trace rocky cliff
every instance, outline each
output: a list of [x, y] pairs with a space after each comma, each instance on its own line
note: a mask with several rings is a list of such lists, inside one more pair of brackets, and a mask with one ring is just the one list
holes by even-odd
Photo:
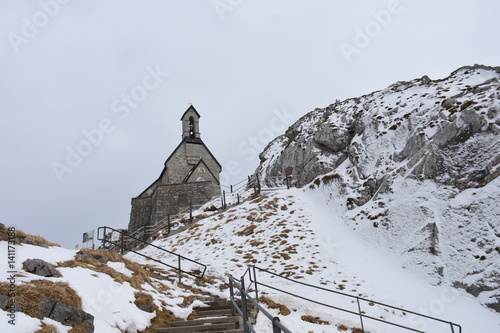
[[282, 135], [273, 140], [260, 155], [261, 162], [256, 172], [263, 179], [284, 175], [285, 168], [293, 166], [293, 181], [297, 186], [325, 193], [325, 204], [331, 205], [337, 216], [358, 231], [361, 237], [375, 246], [385, 247], [401, 255], [402, 265], [438, 284], [445, 283], [465, 289], [490, 307], [500, 311], [500, 205], [500, 135], [500, 67], [475, 66], [461, 67], [445, 79], [431, 80], [426, 76], [410, 81], [398, 82], [382, 90], [356, 98], [339, 101], [325, 108], [312, 111], [297, 121]]

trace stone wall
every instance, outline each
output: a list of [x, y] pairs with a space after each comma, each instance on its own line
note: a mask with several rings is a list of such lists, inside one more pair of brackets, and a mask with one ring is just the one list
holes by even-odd
[[188, 143], [186, 142], [178, 148], [176, 152], [170, 157], [166, 165], [167, 171], [166, 179], [168, 183], [181, 183], [192, 167], [198, 163], [201, 157], [206, 164], [217, 178], [217, 182], [220, 180], [218, 179], [221, 168], [205, 146], [201, 143]]
[[169, 214], [176, 214], [191, 205], [200, 205], [206, 203], [214, 196], [220, 194], [220, 187], [209, 181], [203, 182], [195, 182], [174, 184], [158, 185], [155, 189], [152, 197], [141, 197], [132, 199], [132, 203], [131, 218], [128, 228], [129, 234], [145, 225], [155, 224], [164, 218]]
[[151, 208], [152, 197], [136, 197], [138, 198], [132, 198], [131, 206], [132, 204], [130, 220], [128, 228], [129, 232], [132, 232], [145, 225], [150, 224]]
[[212, 182], [209, 181], [205, 182], [198, 182], [175, 184], [159, 185], [156, 189], [152, 199], [151, 225], [163, 219], [169, 214], [175, 214], [189, 206], [190, 204], [195, 205], [200, 205], [205, 203], [211, 199], [214, 196], [219, 194], [220, 190], [219, 186], [215, 185]]

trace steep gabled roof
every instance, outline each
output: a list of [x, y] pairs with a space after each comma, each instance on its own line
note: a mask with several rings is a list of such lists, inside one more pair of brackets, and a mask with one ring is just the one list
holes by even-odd
[[193, 141], [191, 138], [183, 138], [183, 140], [181, 142], [175, 149], [167, 159], [165, 163], [165, 166], [168, 162], [174, 155], [184, 142], [195, 144], [200, 144], [204, 146], [207, 151], [213, 159], [221, 169], [222, 171], [222, 167], [215, 157], [201, 139], [202, 138], [195, 138], [197, 139]]
[[217, 185], [221, 185], [220, 184], [217, 180], [217, 179], [210, 169], [203, 160], [204, 159], [200, 159], [198, 163], [191, 169], [183, 180], [182, 183], [188, 182], [189, 179], [192, 175], [196, 169], [202, 165], [206, 168], [212, 177], [217, 181]]
[[200, 114], [197, 111], [194, 107], [193, 105], [189, 105], [191, 106], [185, 111], [183, 115], [182, 115], [180, 120], [184, 120], [183, 119], [186, 114], [187, 113], [191, 110], [193, 110], [198, 117], [199, 118], [201, 118]]

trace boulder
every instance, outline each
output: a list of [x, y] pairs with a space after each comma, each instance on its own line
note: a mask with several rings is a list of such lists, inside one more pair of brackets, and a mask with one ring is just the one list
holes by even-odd
[[139, 306], [139, 309], [146, 312], [151, 313], [154, 311], [154, 310], [151, 304], [141, 304], [143, 305]]
[[85, 328], [84, 333], [90, 333], [94, 332], [94, 317], [84, 311], [65, 304], [60, 302], [57, 302], [47, 298], [44, 298], [42, 304], [42, 316], [50, 318], [63, 324], [69, 326], [75, 326], [85, 322]]
[[8, 303], [9, 297], [5, 295], [0, 295], [0, 309], [5, 309]]
[[23, 268], [27, 271], [31, 273], [45, 277], [59, 277], [60, 275], [51, 264], [44, 261], [45, 260], [37, 259], [29, 259], [24, 262], [23, 263]]

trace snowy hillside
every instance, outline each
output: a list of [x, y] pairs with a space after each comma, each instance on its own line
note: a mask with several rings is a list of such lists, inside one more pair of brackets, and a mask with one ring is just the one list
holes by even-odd
[[319, 189], [329, 199], [328, 203], [340, 216], [341, 220], [361, 238], [372, 245], [387, 248], [402, 258], [402, 265], [434, 284], [454, 285], [479, 298], [482, 303], [500, 311], [500, 184], [498, 178], [500, 171], [500, 68], [475, 65], [457, 70], [445, 79], [433, 81], [426, 77], [406, 82], [399, 82], [372, 94], [337, 102], [323, 109], [318, 109], [305, 115], [280, 136], [270, 143], [260, 155], [261, 163], [256, 172], [262, 179], [284, 175], [285, 168], [292, 167], [295, 185]]
[[[229, 296], [227, 274], [240, 277], [250, 263], [297, 281], [301, 281], [430, 315], [460, 324], [465, 332], [496, 332], [500, 327], [500, 315], [481, 305], [477, 299], [462, 290], [452, 288], [448, 285], [432, 286], [424, 279], [402, 268], [402, 258], [389, 252], [390, 245], [382, 244], [376, 247], [365, 241], [351, 228], [345, 225], [342, 212], [338, 211], [322, 190], [305, 188], [269, 192], [252, 200], [248, 200], [221, 213], [198, 211], [195, 215], [203, 217], [188, 229], [178, 234], [155, 240], [154, 244], [207, 264], [208, 268], [204, 279], [200, 281], [184, 279], [184, 283], [193, 287], [181, 287], [175, 282], [148, 275], [143, 271], [146, 266], [175, 277], [175, 272], [163, 272], [164, 267], [130, 252], [123, 259], [117, 254], [104, 255], [108, 260], [102, 261], [103, 252], [93, 252], [93, 258], [84, 257], [76, 251], [52, 247], [46, 249], [30, 245], [17, 246], [17, 266], [26, 259], [39, 258], [52, 263], [62, 276], [45, 278], [29, 273], [18, 267], [17, 287], [41, 280], [68, 284], [81, 299], [81, 309], [94, 317], [95, 332], [140, 332], [150, 325], [156, 315], [170, 313], [169, 320], [186, 319], [200, 302], [196, 300], [200, 293], [207, 292], [225, 298]], [[280, 317], [282, 322], [294, 332], [342, 332], [360, 327], [359, 319], [355, 316], [316, 305], [261, 287], [260, 294], [285, 307], [290, 312], [268, 309], [272, 314]], [[448, 325], [436, 324], [365, 302], [362, 309], [368, 314], [428, 332], [449, 332]], [[259, 281], [332, 305], [353, 308], [352, 300], [296, 285], [262, 274], [258, 276]], [[49, 326], [56, 332], [71, 332], [71, 328], [48, 318], [36, 318], [17, 311], [17, 324], [14, 328], [4, 320], [0, 322], [1, 332], [37, 332], [41, 326]], [[370, 332], [399, 332], [399, 330], [368, 320], [364, 327]], [[139, 308], [138, 292], [150, 295], [154, 308], [151, 313]], [[257, 316], [257, 332], [271, 332], [270, 322], [263, 316]], [[140, 252], [168, 262], [169, 258], [157, 249], [147, 247]], [[0, 251], [7, 251], [6, 242], [0, 242]], [[310, 323], [308, 318], [316, 319], [318, 323]], [[8, 271], [3, 263], [0, 271]]]
[[[183, 233], [154, 241], [155, 245], [174, 250], [208, 265], [208, 282], [200, 289], [228, 298], [227, 273], [240, 278], [248, 265], [255, 265], [293, 279], [406, 308], [460, 324], [465, 332], [496, 332], [500, 327], [500, 315], [480, 305], [479, 301], [464, 291], [452, 288], [448, 285], [433, 286], [419, 276], [410, 273], [401, 267], [402, 259], [389, 251], [390, 246], [383, 244], [375, 248], [344, 224], [341, 213], [332, 206], [321, 190], [293, 189], [274, 192], [267, 192], [262, 196], [231, 208], [227, 211], [204, 219]], [[359, 328], [359, 319], [352, 315], [315, 305], [268, 289], [263, 289], [273, 301], [287, 306], [292, 312], [288, 315], [279, 314], [279, 310], [269, 310], [295, 332], [342, 332], [344, 327]], [[257, 278], [267, 283], [336, 306], [353, 307], [352, 301], [276, 279], [263, 274]], [[449, 326], [433, 325], [423, 320], [389, 312], [382, 308], [365, 306], [364, 310], [370, 314], [430, 332], [449, 332]], [[371, 332], [401, 332], [386, 325], [370, 322], [365, 326]], [[272, 332], [270, 322], [263, 316], [258, 316], [257, 328], [259, 332]], [[323, 325], [310, 323], [301, 319], [306, 314], [328, 323]], [[140, 252], [153, 256], [158, 255], [158, 251], [153, 248], [146, 248]], [[141, 261], [140, 256], [128, 253], [127, 258]]]

